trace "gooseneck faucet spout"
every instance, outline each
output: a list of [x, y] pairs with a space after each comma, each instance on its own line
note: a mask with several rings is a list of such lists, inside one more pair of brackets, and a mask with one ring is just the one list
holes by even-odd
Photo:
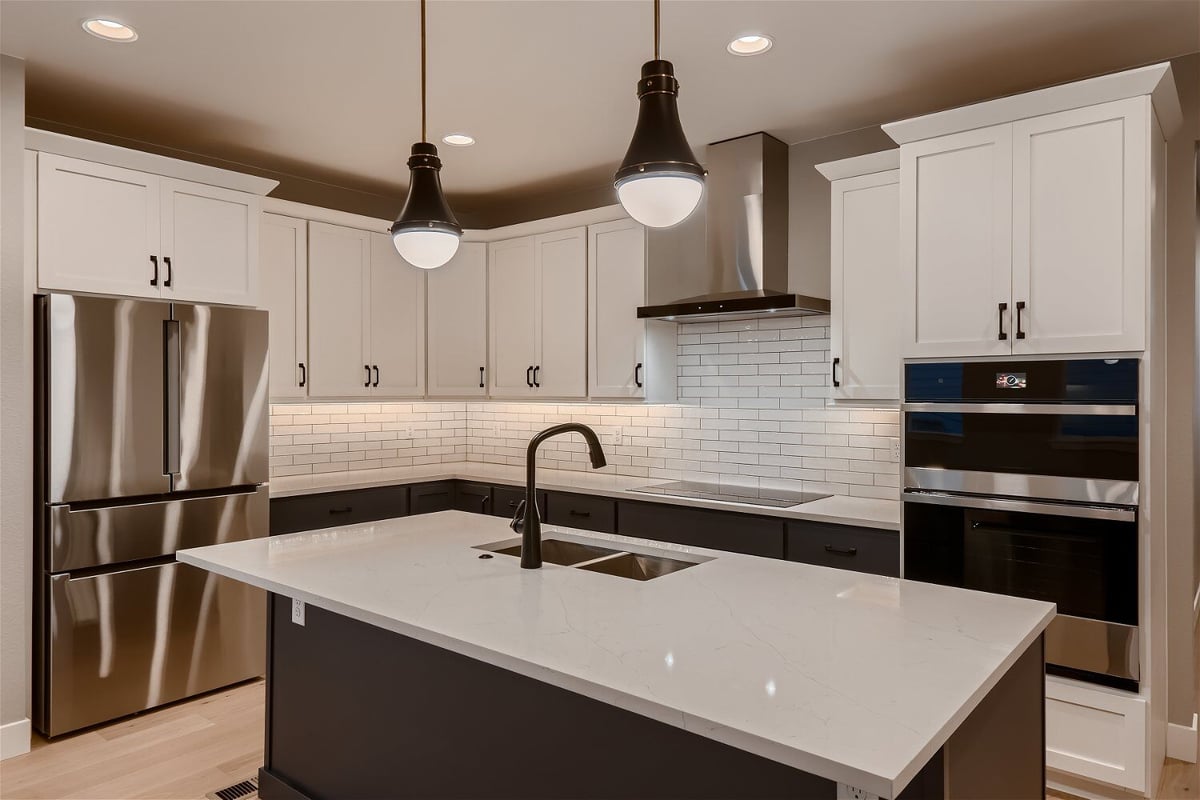
[[536, 569], [542, 567], [541, 548], [540, 518], [536, 500], [536, 455], [538, 447], [546, 440], [557, 435], [574, 432], [582, 435], [587, 443], [592, 468], [599, 469], [607, 464], [599, 439], [590, 427], [577, 423], [565, 423], [548, 428], [534, 435], [527, 446], [526, 478], [526, 498], [519, 506], [510, 527], [522, 535], [520, 566], [526, 569]]

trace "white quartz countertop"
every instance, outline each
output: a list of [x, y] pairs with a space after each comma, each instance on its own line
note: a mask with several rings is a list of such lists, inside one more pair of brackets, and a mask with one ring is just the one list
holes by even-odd
[[514, 537], [503, 518], [449, 511], [179, 551], [178, 560], [501, 667], [884, 797], [897, 796], [1053, 618], [1053, 604], [768, 559], [544, 526], [543, 537], [606, 540], [621, 548], [709, 556], [712, 560], [644, 582], [547, 564], [541, 570], [521, 570], [517, 558], [498, 554], [485, 561], [474, 547]]
[[[787, 508], [775, 508], [691, 498], [681, 498], [633, 492], [632, 489], [667, 482], [661, 479], [624, 476], [601, 471], [571, 471], [539, 468], [537, 488], [652, 502], [748, 513], [763, 516], [861, 526], [899, 531], [902, 504], [897, 500], [834, 496]], [[525, 486], [524, 467], [491, 464], [480, 462], [453, 462], [439, 464], [271, 478], [269, 495], [274, 498], [438, 480], [466, 480], [516, 486]]]

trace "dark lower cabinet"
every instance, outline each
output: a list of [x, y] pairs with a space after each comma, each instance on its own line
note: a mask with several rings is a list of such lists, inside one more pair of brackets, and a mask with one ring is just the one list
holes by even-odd
[[353, 524], [408, 515], [408, 486], [401, 485], [272, 499], [270, 503], [270, 531], [272, 535]]
[[548, 492], [543, 504], [545, 521], [550, 524], [608, 533], [617, 533], [616, 512], [617, 502], [611, 498], [560, 492]]
[[448, 480], [411, 485], [409, 489], [409, 514], [416, 515], [455, 509], [455, 481]]
[[787, 560], [894, 577], [900, 577], [900, 553], [899, 532], [806, 521], [787, 522]]
[[[515, 514], [520, 503], [526, 499], [526, 493], [524, 488], [505, 486], [494, 486], [492, 490], [492, 502], [490, 514], [511, 519]], [[545, 492], [537, 492], [539, 512], [545, 521], [547, 501]]]
[[670, 505], [635, 502], [619, 502], [617, 510], [617, 534], [780, 559], [784, 557], [784, 524], [782, 520], [760, 517], [734, 512], [721, 512]]
[[454, 508], [465, 512], [487, 514], [491, 513], [491, 501], [492, 490], [490, 485], [462, 481], [458, 481], [455, 490]]

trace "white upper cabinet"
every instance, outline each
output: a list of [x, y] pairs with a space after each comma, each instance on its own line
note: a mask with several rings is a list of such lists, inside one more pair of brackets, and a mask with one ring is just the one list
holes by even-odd
[[425, 391], [425, 339], [426, 271], [412, 266], [400, 257], [389, 234], [371, 233], [369, 333], [370, 363], [373, 371], [372, 390], [375, 394], [393, 397], [421, 397]]
[[163, 282], [163, 297], [194, 302], [252, 306], [258, 303], [258, 262], [260, 198], [250, 194], [163, 177], [161, 181], [161, 251], [166, 273]]
[[646, 323], [636, 317], [637, 307], [645, 304], [646, 258], [645, 227], [633, 220], [627, 219], [588, 226], [587, 262], [588, 266], [588, 371], [589, 395], [594, 398], [636, 398], [645, 396], [645, 363]]
[[38, 256], [38, 285], [43, 289], [79, 291], [141, 297], [158, 297], [164, 272], [160, 260], [160, 177], [135, 171], [44, 153], [38, 154], [37, 220]]
[[1142, 350], [1145, 344], [1147, 231], [1150, 184], [1148, 150], [1150, 99], [1144, 96], [1023, 120], [1013, 125], [1013, 168], [1014, 190], [1012, 286], [1014, 317], [1013, 354], [1028, 354]]
[[890, 166], [898, 166], [898, 153], [893, 151], [818, 166], [827, 177], [842, 176], [831, 181], [831, 315], [832, 397], [842, 399], [898, 400], [901, 363], [899, 342], [902, 325], [902, 307], [897, 301], [901, 286], [899, 263], [899, 169], [861, 172], [878, 167], [879, 160], [886, 160]]
[[38, 281], [40, 288], [252, 306], [257, 302], [259, 196], [49, 153], [38, 154]]
[[538, 356], [538, 329], [539, 325], [538, 272], [535, 257], [535, 236], [492, 243], [488, 249], [488, 306], [490, 357], [488, 383], [493, 397], [528, 398], [534, 394], [533, 372]]
[[429, 271], [427, 277], [428, 395], [444, 397], [480, 397], [486, 394], [485, 369], [487, 365], [488, 316], [487, 285], [487, 244], [463, 242], [453, 258], [442, 267]]
[[309, 222], [309, 395], [315, 397], [359, 397], [369, 395], [374, 378], [368, 356], [369, 319], [364, 310], [370, 308], [370, 235], [367, 231], [315, 222]]
[[901, 147], [900, 268], [903, 309], [902, 342], [905, 356], [917, 357], [1005, 355], [1011, 351], [1008, 338], [1011, 282], [1012, 126], [1000, 125], [918, 142]]
[[262, 284], [262, 305], [269, 313], [270, 393], [272, 398], [301, 398], [307, 395], [308, 360], [307, 345], [308, 301], [307, 226], [306, 220], [265, 213], [261, 215], [260, 236], [260, 273]]
[[538, 292], [538, 357], [535, 362], [534, 381], [536, 394], [548, 397], [584, 398], [587, 391], [587, 231], [581, 227], [560, 232], [540, 235], [535, 239]]

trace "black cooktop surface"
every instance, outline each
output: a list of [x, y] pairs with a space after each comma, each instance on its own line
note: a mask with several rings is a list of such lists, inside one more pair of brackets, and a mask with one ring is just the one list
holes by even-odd
[[737, 503], [767, 507], [785, 508], [832, 496], [820, 493], [736, 486], [723, 486], [716, 484], [688, 481], [677, 481], [637, 488], [630, 490], [635, 492], [665, 496], [702, 499], [714, 501]]

